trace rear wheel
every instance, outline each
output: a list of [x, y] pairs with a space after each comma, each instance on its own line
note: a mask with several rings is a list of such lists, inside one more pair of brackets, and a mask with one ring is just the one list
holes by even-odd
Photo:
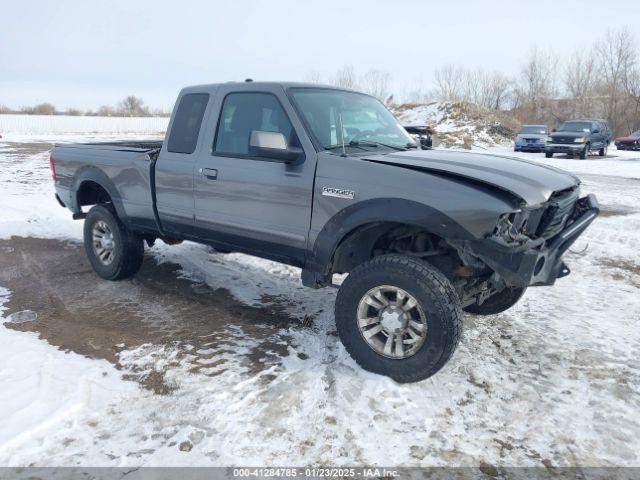
[[599, 156], [603, 157], [607, 155], [608, 151], [608, 146], [605, 145], [604, 147], [599, 150]]
[[526, 288], [508, 287], [485, 300], [485, 302], [480, 305], [475, 304], [469, 305], [463, 308], [465, 312], [477, 315], [491, 315], [503, 312], [515, 305], [521, 298], [526, 290]]
[[138, 235], [128, 230], [109, 208], [98, 205], [91, 208], [85, 220], [84, 229], [84, 242], [86, 253], [93, 268], [100, 277], [109, 280], [118, 280], [131, 277], [139, 270], [142, 264], [144, 253], [143, 239]]
[[369, 371], [388, 376], [399, 382], [415, 382], [428, 378], [440, 370], [450, 358], [458, 343], [462, 327], [462, 313], [458, 297], [452, 285], [444, 275], [428, 264], [418, 259], [399, 255], [384, 255], [373, 259], [358, 266], [350, 273], [341, 286], [336, 300], [335, 315], [338, 334], [345, 348], [361, 367]]
[[551, 158], [553, 157], [553, 153], [551, 152], [545, 152], [545, 157], [547, 158]]

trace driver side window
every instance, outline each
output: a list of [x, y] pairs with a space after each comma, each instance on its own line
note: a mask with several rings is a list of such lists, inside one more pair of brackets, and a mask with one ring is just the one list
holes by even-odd
[[249, 142], [252, 131], [276, 132], [284, 135], [288, 145], [299, 146], [299, 142], [292, 126], [280, 103], [274, 95], [266, 93], [234, 93], [226, 96], [220, 116], [214, 144], [213, 153], [218, 154], [230, 154], [236, 156], [249, 156]]

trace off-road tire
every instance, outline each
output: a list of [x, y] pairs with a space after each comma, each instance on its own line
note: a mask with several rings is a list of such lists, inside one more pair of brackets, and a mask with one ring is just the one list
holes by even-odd
[[602, 157], [606, 156], [608, 148], [605, 146], [606, 147], [601, 148], [598, 153], [600, 157]]
[[[109, 280], [120, 280], [128, 278], [136, 274], [142, 265], [144, 253], [144, 246], [143, 239], [138, 235], [128, 230], [109, 206], [97, 205], [90, 209], [86, 217], [84, 225], [84, 239], [85, 251], [94, 270], [100, 277]], [[93, 227], [100, 221], [105, 222], [113, 234], [113, 259], [109, 265], [105, 265], [100, 259], [93, 248]]]
[[583, 160], [586, 159], [589, 153], [590, 148], [589, 144], [586, 144], [584, 148], [580, 151], [579, 156], [579, 158]]
[[[442, 368], [453, 354], [461, 336], [463, 317], [458, 295], [448, 279], [434, 267], [423, 261], [412, 257], [400, 255], [383, 255], [361, 264], [351, 272], [340, 287], [335, 304], [335, 318], [339, 337], [348, 352], [363, 369], [390, 377], [400, 383], [416, 382], [432, 376]], [[426, 339], [420, 348], [410, 357], [399, 359], [388, 358], [379, 354], [364, 340], [357, 323], [357, 308], [362, 297], [371, 289], [381, 285], [389, 285], [403, 289], [415, 298], [423, 310], [427, 321]]]
[[501, 291], [490, 297], [481, 305], [473, 304], [462, 308], [465, 312], [477, 315], [494, 315], [506, 311], [517, 303], [521, 298], [526, 290], [526, 287], [519, 288], [515, 287], [511, 288], [508, 287]]
[[553, 153], [551, 152], [545, 152], [545, 157], [547, 158], [551, 158], [553, 157]]

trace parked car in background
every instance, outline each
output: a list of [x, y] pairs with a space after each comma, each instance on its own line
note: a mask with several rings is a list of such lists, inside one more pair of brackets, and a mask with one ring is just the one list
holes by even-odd
[[626, 137], [621, 137], [616, 139], [614, 143], [619, 150], [633, 150], [640, 151], [640, 130], [633, 133]]
[[541, 152], [545, 150], [546, 139], [549, 134], [547, 126], [543, 125], [523, 125], [516, 137], [514, 147], [514, 152], [523, 151]]
[[433, 128], [426, 126], [404, 126], [403, 128], [415, 139], [419, 141], [423, 149], [429, 149], [433, 147], [433, 140], [432, 136], [434, 132]]
[[611, 139], [611, 131], [607, 121], [600, 119], [583, 119], [581, 120], [573, 120], [565, 122], [553, 133], [548, 137], [545, 149], [545, 154], [546, 158], [551, 158], [554, 153], [562, 153], [574, 156], [578, 155], [580, 159], [585, 159], [590, 152], [597, 150], [600, 156], [605, 156]]

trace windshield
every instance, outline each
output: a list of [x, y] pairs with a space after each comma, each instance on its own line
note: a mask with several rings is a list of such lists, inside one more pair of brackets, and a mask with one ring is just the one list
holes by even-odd
[[640, 131], [635, 131], [637, 132], [633, 132], [630, 136], [632, 138], [640, 138]]
[[547, 130], [546, 127], [538, 126], [523, 126], [519, 132], [519, 134], [538, 134], [543, 135], [547, 134]]
[[[393, 115], [375, 98], [359, 93], [327, 89], [305, 88], [291, 89], [294, 101], [319, 144], [326, 149], [334, 149], [342, 146], [343, 138], [346, 147], [364, 149], [383, 147], [388, 147], [394, 149], [403, 149], [417, 146], [413, 140], [399, 124]], [[342, 134], [340, 127], [340, 115], [342, 119]]]
[[590, 132], [592, 126], [590, 122], [564, 122], [557, 131], [561, 132]]

